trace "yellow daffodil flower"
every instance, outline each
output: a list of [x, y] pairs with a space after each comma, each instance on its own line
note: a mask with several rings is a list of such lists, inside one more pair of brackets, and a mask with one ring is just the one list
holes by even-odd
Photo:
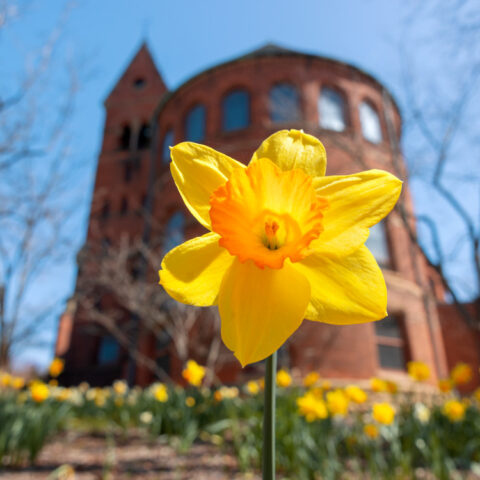
[[151, 390], [155, 399], [160, 403], [164, 403], [168, 401], [168, 391], [166, 387], [163, 383], [157, 383], [153, 385]]
[[328, 417], [328, 412], [327, 407], [324, 401], [312, 392], [308, 392], [301, 397], [297, 398], [297, 404], [300, 414], [304, 416], [308, 422], [312, 422], [319, 419], [323, 419]]
[[201, 385], [203, 379], [206, 373], [206, 369], [198, 364], [193, 360], [188, 360], [187, 363], [186, 368], [182, 371], [182, 375], [185, 380], [192, 385], [197, 387]]
[[398, 391], [398, 385], [393, 381], [389, 380], [385, 380], [386, 391], [389, 393], [394, 394], [396, 394]]
[[314, 386], [319, 380], [320, 376], [317, 372], [313, 371], [313, 372], [308, 373], [303, 380], [303, 383], [306, 388], [310, 388]]
[[465, 416], [466, 406], [465, 404], [457, 400], [451, 400], [444, 403], [442, 410], [443, 414], [448, 417], [450, 421], [455, 422], [463, 420], [464, 416]]
[[341, 416], [345, 416], [348, 412], [349, 400], [345, 393], [341, 390], [337, 389], [326, 393], [326, 397], [328, 409], [332, 415]]
[[246, 387], [247, 392], [251, 395], [256, 395], [258, 394], [260, 390], [260, 386], [258, 381], [257, 381], [252, 380], [247, 382]]
[[25, 385], [25, 379], [22, 377], [12, 377], [11, 382], [11, 386], [16, 390], [21, 390]]
[[33, 381], [30, 386], [30, 394], [32, 399], [37, 403], [41, 403], [45, 401], [50, 395], [50, 391], [48, 386], [44, 383], [39, 381]]
[[451, 379], [455, 385], [462, 385], [470, 382], [473, 376], [473, 371], [471, 366], [462, 362], [455, 365], [451, 372]]
[[438, 382], [438, 386], [439, 390], [443, 393], [450, 393], [453, 387], [453, 383], [451, 379], [440, 379]]
[[415, 381], [421, 382], [427, 380], [430, 376], [430, 368], [424, 362], [416, 361], [412, 361], [407, 363], [408, 373]]
[[282, 369], [277, 372], [276, 378], [276, 382], [279, 387], [281, 387], [285, 388], [290, 386], [292, 382], [292, 377], [286, 370]]
[[52, 361], [49, 367], [49, 373], [51, 377], [57, 377], [63, 372], [64, 368], [64, 360], [60, 358], [56, 357]]
[[395, 408], [388, 403], [375, 403], [373, 406], [372, 417], [379, 423], [385, 425], [389, 425], [393, 423], [395, 415]]
[[372, 439], [376, 439], [377, 438], [379, 434], [379, 430], [377, 426], [373, 424], [365, 424], [363, 428], [364, 434], [368, 437]]
[[389, 173], [379, 170], [371, 170], [347, 176], [325, 176], [326, 154], [322, 143], [314, 137], [297, 130], [285, 130], [273, 134], [262, 143], [247, 166], [208, 147], [190, 142], [181, 143], [171, 149], [171, 172], [185, 204], [197, 220], [211, 232], [186, 242], [169, 252], [163, 259], [160, 272], [160, 283], [171, 296], [179, 302], [201, 306], [218, 305], [221, 321], [221, 332], [224, 343], [235, 355], [243, 366], [262, 360], [272, 354], [292, 335], [304, 319], [340, 325], [360, 323], [382, 319], [386, 316], [387, 294], [383, 276], [373, 256], [364, 245], [371, 227], [388, 214], [400, 195], [401, 181]]
[[5, 388], [9, 387], [11, 383], [12, 377], [9, 373], [3, 372], [1, 373], [0, 374], [0, 386]]
[[370, 379], [370, 385], [373, 392], [377, 393], [386, 392], [387, 390], [387, 385], [385, 380], [375, 377], [374, 377]]
[[194, 398], [191, 396], [187, 396], [185, 400], [185, 405], [191, 408], [191, 407], [195, 406], [196, 402]]
[[366, 402], [368, 398], [368, 396], [366, 392], [359, 387], [355, 385], [349, 385], [345, 388], [345, 392], [349, 400], [353, 402], [358, 404], [362, 404]]

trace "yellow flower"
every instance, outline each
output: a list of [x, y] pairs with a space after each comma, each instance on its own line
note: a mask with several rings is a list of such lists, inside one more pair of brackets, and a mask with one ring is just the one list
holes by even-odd
[[123, 380], [116, 380], [113, 384], [113, 388], [114, 392], [118, 395], [125, 395], [128, 389], [127, 383]]
[[443, 406], [442, 410], [445, 416], [447, 416], [450, 420], [454, 422], [463, 420], [465, 413], [466, 409], [466, 405], [461, 402], [457, 400], [448, 400]]
[[167, 402], [169, 397], [168, 396], [168, 391], [166, 387], [163, 383], [157, 383], [152, 386], [152, 391], [153, 395], [158, 402], [163, 403]]
[[239, 391], [237, 387], [231, 387], [223, 386], [214, 393], [214, 398], [216, 401], [220, 401], [223, 399], [232, 399], [238, 397], [239, 393]]
[[376, 393], [384, 392], [387, 391], [387, 385], [386, 381], [375, 377], [372, 377], [370, 381], [372, 391]]
[[430, 368], [424, 362], [416, 361], [412, 361], [407, 363], [408, 373], [414, 380], [419, 382], [427, 380], [430, 376]]
[[304, 416], [308, 422], [313, 422], [314, 420], [327, 418], [328, 413], [327, 407], [324, 401], [312, 392], [308, 392], [301, 397], [297, 398], [297, 405], [299, 409], [300, 414]]
[[401, 182], [389, 173], [377, 169], [351, 175], [325, 177], [326, 157], [324, 146], [315, 138], [298, 130], [284, 131], [273, 134], [261, 144], [247, 167], [227, 156], [205, 146], [189, 142], [179, 144], [171, 149], [171, 172], [183, 200], [193, 216], [211, 232], [186, 242], [169, 252], [163, 259], [160, 272], [160, 283], [173, 298], [183, 303], [201, 306], [218, 305], [221, 321], [221, 332], [224, 343], [235, 355], [243, 366], [266, 358], [278, 349], [306, 319], [340, 325], [373, 321], [386, 317], [386, 288], [382, 273], [372, 255], [364, 245], [371, 227], [388, 214], [400, 194]]
[[469, 383], [473, 376], [473, 371], [470, 365], [460, 362], [462, 363], [457, 363], [451, 372], [451, 379], [455, 385], [460, 385], [464, 384]]
[[395, 409], [388, 403], [375, 403], [373, 406], [373, 410], [372, 414], [374, 419], [379, 423], [385, 425], [389, 425], [393, 423], [395, 415]]
[[386, 390], [388, 393], [395, 394], [398, 392], [398, 385], [393, 381], [389, 380], [385, 380]]
[[30, 393], [33, 400], [38, 403], [42, 403], [44, 401], [49, 397], [50, 393], [48, 386], [44, 383], [39, 381], [35, 381], [31, 383], [30, 388]]
[[61, 374], [64, 369], [64, 360], [60, 358], [56, 357], [52, 360], [52, 361], [49, 367], [49, 373], [51, 377], [57, 377]]
[[327, 392], [326, 397], [328, 409], [332, 415], [345, 416], [348, 412], [349, 400], [345, 393], [341, 390], [336, 390]]
[[379, 433], [379, 431], [377, 426], [373, 424], [365, 424], [363, 428], [363, 430], [366, 436], [372, 439], [374, 439], [378, 437]]
[[453, 383], [451, 379], [440, 379], [438, 382], [438, 386], [439, 390], [443, 393], [450, 393], [453, 387]]
[[58, 381], [55, 379], [51, 379], [51, 381], [50, 379], [48, 383], [49, 385], [49, 386], [53, 387], [57, 387], [58, 385]]
[[367, 401], [368, 397], [368, 396], [365, 391], [358, 387], [358, 386], [353, 385], [349, 385], [345, 388], [345, 392], [348, 398], [353, 402], [359, 404], [365, 403]]
[[419, 423], [425, 424], [429, 421], [431, 414], [430, 410], [425, 404], [421, 403], [416, 403], [414, 407], [414, 414], [416, 418], [421, 422]]
[[260, 387], [259, 382], [251, 380], [253, 381], [247, 381], [246, 388], [247, 392], [252, 395], [256, 395], [259, 393], [260, 389]]
[[329, 380], [324, 380], [321, 385], [321, 388], [324, 390], [330, 390], [332, 388], [331, 383]]
[[312, 387], [319, 381], [320, 377], [320, 376], [317, 372], [313, 371], [308, 374], [305, 377], [303, 381], [304, 386], [308, 388]]
[[185, 402], [186, 406], [191, 407], [195, 406], [195, 402], [196, 403], [194, 398], [190, 396], [188, 396], [187, 398], [186, 396]]
[[480, 403], [480, 387], [478, 387], [473, 393], [473, 397], [474, 397], [476, 401]]
[[276, 382], [279, 387], [283, 387], [285, 388], [290, 386], [292, 382], [292, 380], [291, 376], [286, 370], [282, 369], [277, 372], [276, 378]]
[[205, 367], [199, 365], [193, 360], [188, 360], [186, 368], [182, 371], [182, 375], [185, 380], [189, 383], [194, 386], [200, 386], [205, 375], [206, 371]]
[[0, 374], [0, 386], [6, 388], [8, 388], [10, 385], [12, 378], [13, 377], [9, 374], [5, 372], [1, 373]]
[[11, 380], [11, 386], [16, 390], [20, 390], [25, 386], [25, 382], [24, 378], [20, 377], [12, 377]]

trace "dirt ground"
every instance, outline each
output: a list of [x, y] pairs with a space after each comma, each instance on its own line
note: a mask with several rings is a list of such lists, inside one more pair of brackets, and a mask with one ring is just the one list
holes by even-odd
[[260, 480], [258, 475], [239, 473], [234, 457], [224, 453], [217, 447], [207, 444], [194, 444], [187, 454], [178, 454], [174, 448], [164, 444], [150, 442], [144, 438], [130, 436], [127, 441], [122, 441], [118, 438], [109, 442], [100, 437], [67, 434], [50, 443], [43, 449], [34, 466], [21, 469], [7, 469], [0, 472], [0, 479], [5, 480], [139, 480]]

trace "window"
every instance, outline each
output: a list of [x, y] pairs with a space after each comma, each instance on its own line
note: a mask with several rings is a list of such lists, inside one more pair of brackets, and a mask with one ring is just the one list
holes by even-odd
[[400, 319], [396, 316], [388, 316], [385, 319], [375, 322], [375, 330], [377, 346], [378, 360], [381, 368], [397, 369], [400, 370], [405, 369], [406, 361], [406, 346]]
[[363, 137], [367, 140], [373, 143], [377, 144], [382, 141], [382, 134], [380, 122], [379, 117], [375, 109], [371, 104], [363, 101], [360, 105], [359, 110], [360, 119]]
[[150, 128], [147, 124], [143, 124], [140, 129], [137, 142], [137, 146], [139, 150], [146, 149], [150, 147], [151, 136], [151, 132]]
[[250, 104], [248, 92], [241, 90], [237, 90], [230, 93], [224, 97], [222, 105], [223, 119], [222, 127], [224, 131], [233, 131], [242, 129], [248, 126], [250, 121]]
[[105, 220], [109, 218], [110, 216], [110, 204], [108, 200], [106, 200], [102, 206], [101, 215], [102, 220]]
[[101, 338], [98, 352], [97, 361], [99, 365], [104, 365], [116, 363], [118, 359], [120, 351], [120, 346], [117, 340], [111, 335], [108, 335]]
[[166, 132], [163, 140], [162, 149], [162, 159], [163, 163], [169, 163], [170, 161], [170, 147], [173, 146], [174, 142], [174, 134], [173, 129], [171, 129]]
[[270, 117], [272, 122], [277, 123], [299, 121], [301, 117], [300, 113], [299, 96], [297, 89], [293, 86], [288, 84], [276, 84], [270, 91]]
[[197, 105], [190, 110], [186, 116], [185, 131], [186, 140], [188, 141], [199, 142], [203, 141], [205, 137], [205, 107], [202, 105]]
[[346, 127], [345, 110], [344, 98], [340, 93], [330, 88], [323, 88], [320, 94], [318, 106], [320, 127], [339, 132], [344, 131]]
[[376, 224], [369, 229], [370, 233], [368, 238], [366, 242], [366, 245], [372, 253], [380, 266], [387, 267], [390, 265], [390, 258], [388, 246], [388, 242], [384, 223], [383, 221]]
[[120, 210], [120, 214], [123, 216], [127, 214], [128, 210], [128, 200], [126, 197], [122, 197], [121, 202]]
[[178, 211], [172, 215], [166, 225], [165, 230], [164, 249], [166, 253], [183, 242], [185, 237], [184, 233], [185, 225], [185, 216], [182, 212]]
[[146, 84], [146, 80], [143, 78], [139, 77], [134, 80], [133, 85], [135, 88], [135, 89], [139, 90], [144, 88]]
[[128, 150], [130, 149], [131, 129], [129, 125], [124, 125], [122, 129], [122, 130], [119, 141], [119, 146], [121, 150]]

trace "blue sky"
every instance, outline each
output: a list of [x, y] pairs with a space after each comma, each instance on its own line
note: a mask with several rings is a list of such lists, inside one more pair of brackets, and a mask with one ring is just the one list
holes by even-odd
[[[246, 0], [239, 2], [205, 0], [201, 2], [181, 0], [174, 2], [146, 0], [79, 0], [69, 13], [58, 43], [58, 66], [67, 58], [79, 67], [80, 87], [71, 124], [68, 128], [73, 156], [84, 166], [76, 187], [81, 194], [74, 246], [69, 259], [47, 281], [60, 299], [73, 292], [75, 277], [75, 253], [84, 241], [97, 155], [99, 151], [104, 117], [102, 103], [142, 42], [147, 41], [167, 85], [174, 88], [191, 76], [207, 67], [271, 42], [292, 48], [337, 58], [354, 64], [370, 72], [386, 85], [402, 103], [403, 98], [399, 50], [408, 12], [402, 0], [339, 0], [335, 1], [311, 0], [294, 3], [284, 0]], [[37, 50], [58, 22], [68, 3], [62, 0], [52, 0], [47, 2], [35, 1], [25, 4], [27, 11], [0, 34], [0, 91], [11, 88], [18, 80], [32, 51]], [[20, 362], [34, 362], [43, 366], [51, 358], [52, 349], [24, 353]], [[55, 88], [62, 88], [62, 73], [60, 65], [51, 77]], [[52, 320], [46, 337], [54, 340], [56, 322]], [[428, 19], [417, 21], [419, 28], [429, 25]], [[420, 202], [424, 205], [421, 193], [417, 193]], [[51, 101], [55, 103], [55, 96], [51, 93]]]

